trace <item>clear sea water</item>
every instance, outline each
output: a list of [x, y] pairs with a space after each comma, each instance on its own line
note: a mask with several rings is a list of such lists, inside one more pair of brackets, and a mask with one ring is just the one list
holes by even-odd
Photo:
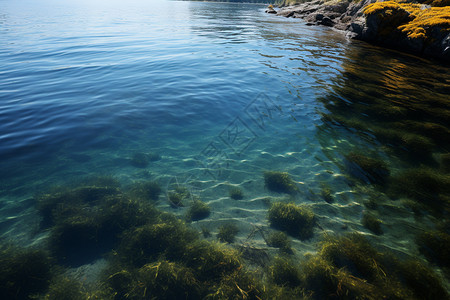
[[[283, 194], [274, 193], [265, 187], [263, 173], [268, 170], [288, 172], [300, 190], [291, 201], [309, 205], [316, 214], [319, 224], [312, 239], [303, 241], [293, 240], [298, 255], [314, 252], [324, 233], [336, 235], [357, 231], [367, 236], [374, 244], [382, 245], [400, 255], [425, 260], [414, 241], [420, 232], [436, 229], [441, 221], [448, 225], [448, 188], [435, 191], [446, 201], [439, 216], [426, 209], [420, 218], [415, 214], [407, 195], [402, 194], [394, 201], [364, 167], [351, 165], [348, 154], [356, 152], [383, 160], [393, 177], [405, 170], [420, 168], [432, 169], [448, 179], [448, 160], [443, 159], [449, 150], [450, 73], [447, 65], [346, 39], [345, 34], [325, 27], [309, 27], [303, 21], [264, 14], [265, 5], [171, 1], [112, 1], [0, 0], [0, 235], [24, 246], [37, 244], [46, 237], [39, 229], [39, 219], [33, 196], [57, 186], [73, 184], [89, 176], [112, 176], [126, 186], [138, 181], [156, 180], [164, 189], [157, 207], [181, 216], [187, 208], [171, 208], [165, 194], [175, 183], [186, 186], [212, 207], [211, 216], [192, 225], [197, 228], [206, 227], [215, 233], [220, 223], [233, 222], [241, 228], [236, 243], [247, 243], [253, 228], [268, 228], [266, 197], [283, 198]], [[382, 222], [383, 234], [376, 235], [361, 224], [362, 215], [374, 207], [365, 204], [374, 199], [380, 202], [373, 212]], [[159, 159], [137, 167], [131, 160], [138, 153], [160, 155]], [[245, 195], [243, 200], [230, 199], [228, 192], [231, 187], [240, 187]], [[267, 247], [261, 238], [254, 238], [252, 246]], [[325, 201], [324, 190], [328, 190], [334, 201]], [[431, 124], [425, 130], [419, 124]]]

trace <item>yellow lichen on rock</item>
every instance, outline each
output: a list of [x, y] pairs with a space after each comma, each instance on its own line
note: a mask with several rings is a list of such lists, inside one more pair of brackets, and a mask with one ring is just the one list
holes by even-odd
[[[398, 29], [407, 34], [408, 37], [412, 39], [419, 39], [417, 38], [427, 39], [429, 31], [438, 26], [442, 31], [450, 31], [450, 6], [436, 7], [428, 7], [424, 5], [415, 3], [402, 3], [394, 1], [386, 1], [384, 2], [377, 2], [369, 5], [364, 9], [364, 13], [369, 16], [377, 13], [382, 20], [389, 21], [392, 17], [396, 18], [402, 12], [408, 13], [410, 21], [397, 27]], [[441, 6], [450, 0], [433, 0], [435, 1], [430, 1], [432, 5], [437, 5]]]
[[386, 1], [384, 2], [376, 2], [367, 6], [366, 7], [364, 10], [364, 14], [368, 15], [372, 14], [385, 10], [395, 10], [400, 8], [400, 4], [394, 1]]
[[410, 22], [406, 24], [399, 27], [403, 32], [407, 33], [408, 37], [413, 38], [425, 38], [428, 36], [426, 34], [428, 30], [434, 27], [440, 27], [444, 31], [450, 31], [450, 5], [445, 7], [432, 7], [428, 9], [423, 10]]

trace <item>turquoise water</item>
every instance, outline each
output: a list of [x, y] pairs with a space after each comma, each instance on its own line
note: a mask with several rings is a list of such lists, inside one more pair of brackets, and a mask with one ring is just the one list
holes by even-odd
[[[0, 233], [3, 239], [24, 247], [45, 245], [49, 232], [41, 226], [42, 217], [36, 208], [37, 195], [48, 192], [57, 186], [75, 186], [87, 177], [106, 176], [115, 178], [125, 190], [137, 182], [148, 181], [157, 182], [163, 190], [155, 207], [181, 217], [185, 215], [189, 205], [177, 208], [169, 202], [169, 192], [180, 185], [212, 207], [210, 216], [190, 224], [198, 230], [207, 228], [212, 234], [207, 240], [213, 241], [220, 225], [231, 222], [240, 228], [233, 245], [250, 245], [275, 256], [277, 249], [268, 246], [262, 236], [254, 234], [256, 229], [270, 231], [267, 213], [270, 202], [281, 201], [307, 205], [315, 212], [318, 225], [310, 239], [291, 239], [297, 260], [309, 253], [314, 254], [324, 237], [359, 232], [379, 248], [391, 251], [400, 257], [418, 259], [431, 267], [447, 283], [446, 265], [437, 263], [420, 251], [417, 236], [432, 229], [449, 235], [449, 115], [450, 74], [448, 67], [439, 63], [347, 40], [343, 34], [324, 27], [308, 27], [302, 20], [288, 19], [265, 14], [263, 5], [164, 1], [0, 1]], [[298, 190], [293, 196], [271, 191], [264, 182], [264, 171], [288, 172]], [[360, 220], [368, 213], [381, 220], [381, 233], [367, 228]], [[229, 199], [230, 187], [240, 187], [245, 197], [241, 200]], [[372, 159], [367, 167], [360, 157]]]

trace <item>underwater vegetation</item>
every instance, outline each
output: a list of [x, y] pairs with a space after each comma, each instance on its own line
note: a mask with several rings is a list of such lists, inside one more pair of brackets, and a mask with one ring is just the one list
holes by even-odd
[[384, 234], [383, 233], [383, 231], [381, 227], [382, 222], [371, 213], [365, 212], [363, 215], [361, 222], [363, 226], [367, 228], [374, 233], [378, 235]]
[[165, 220], [153, 220], [154, 224], [149, 224], [124, 232], [118, 251], [118, 258], [125, 262], [127, 265], [131, 265], [137, 267], [142, 267], [146, 262], [156, 260], [161, 257], [169, 259], [175, 259], [181, 257], [184, 253], [187, 244], [192, 242], [198, 238], [198, 233], [185, 225], [182, 221], [168, 215], [161, 215], [165, 216]]
[[450, 173], [450, 153], [444, 153], [446, 154], [441, 154], [440, 158], [441, 162], [441, 171], [444, 173]]
[[198, 299], [201, 295], [199, 283], [192, 271], [192, 270], [176, 262], [171, 262], [166, 260], [162, 260], [147, 264], [140, 268], [137, 273], [137, 280], [139, 284], [136, 284], [136, 287], [132, 289], [130, 295], [131, 299], [145, 299], [149, 298], [154, 299]]
[[161, 159], [161, 156], [157, 153], [149, 152], [151, 153], [136, 152], [138, 153], [134, 153], [130, 159], [130, 164], [135, 167], [140, 168], [146, 168], [149, 164], [151, 162], [156, 161]]
[[51, 281], [47, 293], [43, 299], [50, 300], [86, 300], [90, 299], [89, 294], [83, 288], [82, 284], [78, 281], [63, 275], [56, 275]]
[[52, 192], [36, 196], [37, 208], [43, 218], [40, 226], [44, 228], [54, 225], [58, 218], [64, 218], [82, 209], [83, 206], [88, 206], [105, 197], [108, 197], [116, 195], [120, 192], [118, 188], [113, 186], [103, 186], [87, 185], [74, 188], [56, 188], [54, 192]]
[[448, 269], [450, 272], [450, 235], [446, 232], [434, 230], [436, 231], [432, 231], [424, 232], [418, 235], [416, 239], [416, 243], [419, 247], [419, 251], [430, 261]]
[[284, 231], [294, 237], [304, 240], [313, 236], [313, 228], [315, 224], [315, 216], [311, 209], [304, 205], [297, 205], [293, 203], [274, 202], [268, 212], [268, 220], [273, 228]]
[[240, 200], [244, 198], [244, 195], [242, 191], [243, 190], [238, 187], [232, 187], [229, 191], [229, 195], [231, 199], [238, 200]]
[[287, 278], [276, 281], [276, 284], [290, 287], [298, 299], [302, 292], [309, 299], [417, 299], [448, 299], [448, 294], [440, 280], [432, 270], [419, 262], [410, 260], [400, 261], [388, 252], [380, 252], [371, 246], [369, 242], [362, 236], [358, 234], [352, 234], [335, 238], [327, 238], [322, 242], [318, 254], [310, 256], [305, 262], [298, 266], [284, 258], [279, 258], [277, 263], [272, 266], [272, 274], [277, 274], [277, 278]]
[[266, 242], [268, 246], [273, 247], [279, 248], [282, 253], [291, 254], [293, 254], [293, 251], [291, 247], [291, 243], [288, 237], [284, 232], [280, 231], [276, 231], [271, 233], [266, 237], [265, 238], [265, 242]]
[[217, 236], [217, 237], [221, 242], [230, 243], [230, 244], [234, 242], [235, 238], [235, 237], [239, 231], [239, 229], [237, 225], [233, 224], [225, 224], [221, 226], [220, 225], [219, 230]]
[[155, 202], [158, 201], [160, 195], [162, 191], [162, 189], [158, 182], [154, 181], [143, 181], [141, 182], [137, 182], [133, 184], [129, 187], [129, 194], [133, 197], [143, 200], [151, 201]]
[[150, 161], [148, 157], [145, 153], [139, 152], [133, 154], [130, 160], [130, 164], [135, 167], [140, 168], [146, 168], [148, 165]]
[[[156, 259], [149, 259], [145, 264], [138, 268], [131, 267], [126, 264], [119, 264], [112, 268], [105, 277], [105, 282], [109, 294], [130, 299], [234, 299], [246, 298], [253, 299], [263, 298], [263, 289], [261, 284], [250, 272], [245, 270], [242, 264], [239, 253], [235, 250], [219, 244], [195, 239], [182, 245], [182, 255], [168, 259], [163, 255]], [[178, 243], [174, 238], [171, 243]], [[118, 256], [123, 255], [119, 249]], [[171, 248], [179, 246], [171, 245]]]
[[271, 191], [279, 193], [283, 193], [292, 194], [298, 192], [298, 188], [295, 183], [287, 172], [270, 171], [266, 171], [264, 174], [265, 187]]
[[174, 208], [183, 207], [184, 205], [183, 201], [191, 198], [191, 194], [189, 190], [185, 187], [180, 185], [178, 185], [173, 189], [175, 190], [168, 191], [167, 196], [170, 205]]
[[334, 200], [331, 189], [328, 187], [324, 185], [321, 188], [320, 195], [324, 201], [325, 200], [327, 203], [331, 203], [335, 201]]
[[441, 213], [445, 211], [450, 211], [449, 207], [450, 203], [446, 195], [448, 195], [450, 191], [450, 175], [441, 173], [434, 169], [425, 167], [420, 168], [414, 168], [405, 170], [393, 176], [391, 179], [387, 193], [390, 197], [395, 198], [403, 196], [408, 197], [432, 209], [433, 211]]
[[277, 285], [284, 286], [295, 287], [301, 285], [301, 275], [299, 266], [290, 259], [285, 257], [275, 257], [272, 264], [269, 268], [269, 275], [272, 282]]
[[[439, 277], [426, 265], [420, 261], [400, 260], [388, 252], [375, 249], [364, 236], [357, 234], [346, 235], [341, 237], [325, 237], [316, 254], [309, 254], [300, 260], [292, 254], [291, 242], [285, 232], [300, 238], [311, 236], [315, 220], [314, 214], [308, 207], [292, 203], [274, 202], [268, 212], [268, 217], [272, 226], [283, 231], [274, 231], [264, 238], [268, 246], [280, 248], [280, 254], [262, 268], [257, 266], [248, 267], [249, 253], [243, 254], [245, 247], [231, 247], [224, 243], [202, 240], [199, 232], [174, 215], [160, 211], [143, 199], [134, 197], [130, 190], [124, 191], [117, 187], [90, 186], [88, 181], [85, 186], [65, 188], [39, 196], [37, 204], [47, 208], [41, 211], [47, 213], [51, 225], [45, 228], [49, 233], [48, 251], [13, 247], [1, 247], [0, 252], [0, 293], [10, 299], [132, 299], [355, 299], [448, 299], [448, 294]], [[441, 257], [442, 261], [429, 260], [447, 267], [449, 235], [440, 231], [426, 232], [417, 238], [419, 249], [425, 256]], [[73, 278], [65, 273], [66, 267], [72, 267], [91, 262], [100, 257], [106, 258], [108, 264], [94, 284], [87, 286], [79, 279]], [[219, 229], [218, 240], [232, 244], [238, 226], [226, 224]], [[49, 253], [54, 255], [55, 259], [50, 258]]]
[[208, 204], [207, 204], [200, 200], [196, 199], [194, 199], [189, 208], [186, 214], [186, 220], [189, 221], [196, 221], [204, 219], [208, 217], [209, 217], [211, 210]]
[[30, 249], [24, 249], [10, 245], [2, 245], [0, 249], [0, 294], [3, 299], [32, 299], [34, 295], [45, 292], [50, 282], [52, 274], [51, 272], [52, 262], [47, 252], [42, 250]]
[[37, 197], [37, 208], [42, 216], [42, 228], [51, 227], [48, 241], [49, 249], [60, 264], [78, 266], [93, 260], [109, 250], [118, 243], [120, 235], [128, 228], [145, 224], [157, 214], [155, 209], [149, 204], [124, 194], [117, 187], [83, 186], [85, 187], [61, 188], [57, 192], [42, 195]]
[[387, 178], [391, 174], [385, 162], [379, 159], [377, 159], [355, 152], [351, 152], [345, 156], [346, 160], [346, 169], [349, 174], [355, 178], [365, 183], [384, 184]]

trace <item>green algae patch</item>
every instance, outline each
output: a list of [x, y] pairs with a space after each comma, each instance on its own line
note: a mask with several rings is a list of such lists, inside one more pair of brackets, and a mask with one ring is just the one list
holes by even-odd
[[191, 194], [189, 190], [185, 187], [180, 185], [178, 185], [172, 190], [168, 191], [167, 196], [169, 203], [172, 208], [177, 208], [185, 206], [183, 202], [191, 198]]
[[197, 276], [202, 280], [206, 280], [211, 279], [215, 280], [219, 279], [223, 276], [228, 275], [242, 268], [242, 264], [240, 256], [237, 251], [222, 244], [202, 241], [197, 241], [188, 245], [184, 254], [182, 257], [182, 261], [188, 266], [194, 269]]
[[264, 177], [265, 187], [271, 191], [279, 193], [294, 194], [298, 192], [299, 190], [295, 182], [291, 178], [287, 172], [269, 171], [264, 172]]
[[171, 259], [175, 259], [180, 257], [184, 254], [188, 243], [192, 242], [198, 238], [198, 233], [188, 227], [180, 220], [173, 219], [163, 222], [154, 224], [150, 224], [142, 226], [124, 233], [118, 252], [122, 260], [133, 266], [140, 267], [147, 262], [163, 257]]
[[334, 198], [332, 194], [332, 190], [328, 187], [326, 186], [322, 186], [321, 188], [320, 195], [322, 199], [326, 202], [330, 204], [334, 202]]
[[160, 195], [162, 191], [162, 189], [159, 183], [155, 181], [144, 181], [140, 182], [137, 182], [132, 184], [129, 188], [128, 194], [129, 193], [131, 197], [142, 200], [146, 201], [150, 201], [154, 202], [158, 201]]
[[429, 232], [424, 232], [418, 235], [416, 239], [416, 243], [419, 247], [419, 251], [430, 261], [439, 265], [446, 268], [450, 269], [450, 235], [445, 232], [441, 231], [427, 231]]
[[144, 299], [199, 299], [200, 295], [200, 286], [191, 269], [187, 268], [181, 264], [164, 260], [147, 264], [140, 268], [137, 275], [138, 281], [140, 284], [134, 289], [130, 293], [131, 298]]
[[383, 231], [381, 227], [382, 222], [372, 214], [367, 212], [365, 213], [364, 213], [361, 221], [362, 225], [374, 233], [378, 235], [384, 234], [383, 233]]
[[351, 152], [345, 156], [347, 161], [346, 168], [347, 172], [352, 176], [365, 183], [384, 184], [390, 173], [387, 164], [383, 160], [374, 158], [355, 152]]
[[196, 221], [204, 219], [210, 216], [211, 210], [209, 205], [202, 201], [197, 199], [194, 199], [191, 204], [186, 214], [186, 220], [189, 221]]
[[282, 257], [276, 257], [273, 262], [269, 268], [269, 272], [270, 279], [274, 284], [282, 286], [295, 287], [301, 285], [301, 275], [299, 267], [292, 260], [288, 258]]
[[87, 263], [96, 259], [118, 244], [121, 234], [126, 230], [130, 228], [143, 225], [149, 222], [159, 214], [154, 207], [143, 201], [133, 199], [122, 193], [117, 187], [107, 186], [83, 186], [72, 188], [60, 188], [55, 192], [41, 195], [37, 199], [37, 207], [42, 217], [41, 225], [44, 229], [50, 227], [49, 242], [49, 249], [60, 264], [72, 266], [77, 266]]
[[43, 218], [41, 224], [44, 229], [51, 226], [58, 222], [58, 218], [62, 219], [74, 214], [77, 214], [84, 207], [95, 204], [95, 202], [100, 201], [105, 198], [120, 194], [120, 190], [116, 187], [106, 186], [82, 186], [71, 189], [62, 187], [58, 188], [53, 192], [43, 194], [35, 197], [37, 204], [37, 209]]
[[90, 294], [84, 289], [82, 284], [78, 281], [69, 277], [61, 275], [56, 275], [51, 281], [50, 285], [46, 294], [43, 299], [50, 300], [85, 300], [92, 299]]
[[293, 203], [274, 202], [268, 212], [268, 219], [272, 227], [286, 232], [292, 236], [304, 240], [313, 236], [313, 228], [315, 224], [315, 216], [311, 209], [304, 205], [297, 205]]
[[318, 255], [311, 257], [302, 267], [304, 289], [309, 292], [313, 299], [323, 299], [332, 295], [352, 299], [447, 299], [448, 295], [440, 280], [432, 270], [420, 262], [409, 260], [403, 261], [396, 259], [390, 252], [381, 252], [376, 249], [362, 236], [358, 234], [353, 234], [342, 237], [326, 239], [321, 245]]
[[282, 253], [290, 254], [294, 253], [291, 247], [291, 242], [288, 237], [287, 234], [281, 231], [276, 231], [271, 233], [266, 237], [265, 238], [265, 242], [266, 242], [268, 246], [273, 247], [279, 248]]
[[237, 225], [233, 224], [225, 224], [219, 227], [219, 231], [217, 235], [218, 240], [222, 242], [229, 243], [233, 243], [235, 239], [235, 237], [239, 231], [239, 229]]
[[40, 250], [19, 248], [14, 246], [5, 245], [0, 248], [0, 294], [3, 299], [31, 299], [36, 295], [46, 291], [50, 282], [52, 274], [51, 272], [52, 262], [47, 252]]
[[388, 195], [393, 198], [404, 196], [408, 197], [438, 213], [441, 213], [449, 210], [450, 201], [446, 197], [450, 191], [450, 176], [430, 168], [425, 167], [421, 168], [416, 168], [408, 169], [399, 173], [392, 177], [388, 190]]
[[238, 187], [232, 187], [231, 189], [230, 187], [229, 194], [230, 198], [236, 200], [242, 200], [244, 197], [244, 195], [242, 191], [243, 190]]

